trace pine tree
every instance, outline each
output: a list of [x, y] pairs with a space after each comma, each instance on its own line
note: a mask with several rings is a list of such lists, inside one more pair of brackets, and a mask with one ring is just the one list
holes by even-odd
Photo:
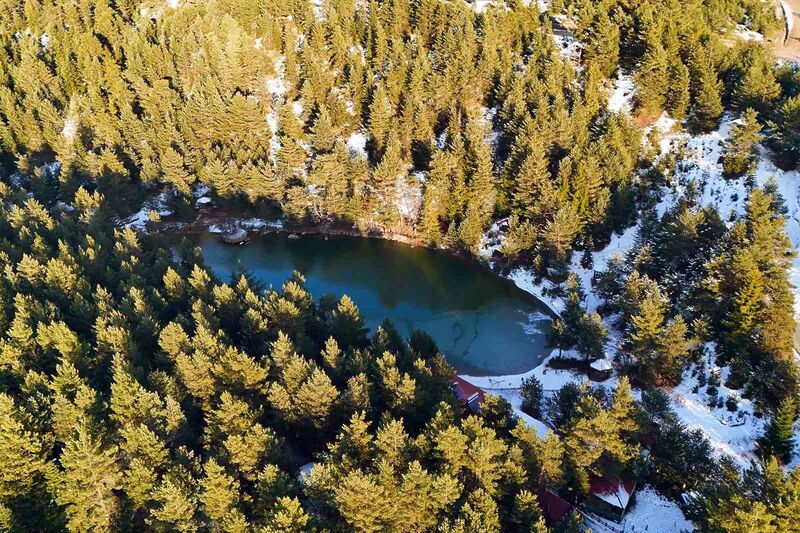
[[548, 168], [548, 161], [541, 140], [537, 137], [533, 141], [516, 177], [513, 199], [515, 210], [521, 215], [527, 218], [550, 214], [554, 199], [554, 192], [551, 182], [551, 177]]
[[723, 150], [723, 172], [728, 177], [737, 178], [754, 172], [757, 158], [756, 146], [761, 140], [760, 130], [761, 126], [757, 120], [757, 114], [752, 108], [748, 108], [742, 114], [739, 122], [731, 128], [730, 137], [726, 140]]
[[543, 390], [541, 382], [534, 376], [522, 380], [519, 393], [522, 398], [522, 402], [521, 409], [535, 418], [541, 418], [541, 409], [543, 397]]
[[205, 476], [201, 483], [203, 491], [200, 497], [205, 514], [219, 527], [227, 529], [241, 520], [241, 515], [237, 508], [240, 496], [240, 490], [238, 482], [226, 473], [224, 469], [213, 458], [208, 460], [204, 466]]
[[774, 121], [769, 122], [770, 131], [769, 136], [770, 143], [779, 149], [785, 159], [788, 166], [795, 166], [800, 160], [800, 94], [786, 99], [777, 108]]
[[333, 314], [332, 323], [332, 332], [334, 337], [341, 346], [346, 347], [356, 347], [363, 346], [366, 341], [366, 329], [359, 311], [354, 302], [345, 294], [340, 300]]
[[655, 116], [664, 108], [668, 89], [669, 69], [669, 58], [661, 43], [656, 41], [651, 43], [636, 72], [636, 102], [641, 112], [649, 116]]
[[265, 533], [291, 533], [304, 530], [310, 518], [303, 509], [298, 499], [284, 496], [279, 498], [276, 503], [275, 509], [272, 510], [268, 525], [264, 529]]
[[0, 456], [0, 501], [7, 501], [15, 497], [22, 496], [31, 489], [32, 485], [43, 472], [45, 464], [44, 460], [45, 446], [37, 434], [25, 427], [24, 418], [21, 411], [15, 406], [13, 398], [2, 392], [0, 396], [0, 449], [5, 450]]
[[791, 462], [792, 454], [795, 448], [794, 435], [794, 426], [797, 415], [796, 401], [791, 397], [787, 397], [782, 403], [773, 416], [766, 428], [763, 437], [758, 441], [762, 452], [766, 456], [776, 456], [785, 464]]
[[518, 527], [520, 531], [535, 531], [538, 523], [542, 517], [542, 512], [536, 495], [527, 490], [522, 489], [515, 497], [512, 515], [512, 522]]
[[188, 533], [196, 530], [197, 526], [194, 517], [197, 506], [196, 497], [185, 484], [177, 480], [167, 478], [153, 491], [153, 499], [157, 502], [157, 506], [151, 510], [151, 514], [148, 523], [155, 527]]
[[389, 136], [391, 119], [393, 115], [390, 102], [383, 83], [379, 83], [375, 89], [369, 109], [369, 132], [377, 154], [383, 154]]
[[678, 59], [671, 64], [668, 70], [669, 84], [666, 97], [666, 108], [672, 116], [679, 120], [686, 118], [690, 103], [690, 72], [687, 66], [683, 62]]
[[695, 128], [702, 132], [707, 132], [712, 130], [716, 127], [717, 122], [723, 111], [721, 96], [721, 84], [717, 76], [717, 72], [712, 65], [704, 65], [700, 72], [700, 76], [697, 89], [695, 93], [694, 102], [692, 113], [692, 123]]
[[58, 503], [65, 506], [69, 529], [79, 531], [91, 530], [98, 531], [111, 531], [116, 530], [121, 504], [115, 491], [120, 488], [121, 474], [117, 461], [118, 450], [114, 446], [104, 447], [99, 439], [93, 436], [88, 428], [84, 426], [77, 429], [75, 436], [67, 441], [60, 458], [60, 463], [63, 470], [58, 476], [59, 487], [56, 498]]
[[573, 207], [569, 204], [558, 209], [553, 218], [546, 224], [544, 236], [548, 248], [555, 257], [557, 261], [564, 261], [568, 251], [580, 227], [580, 221]]
[[402, 157], [400, 141], [397, 135], [393, 133], [388, 136], [385, 152], [373, 174], [373, 181], [376, 194], [374, 209], [379, 222], [385, 226], [390, 227], [399, 220], [399, 212], [397, 206], [398, 196], [397, 192], [398, 181], [402, 180], [407, 170], [407, 165]]
[[652, 294], [642, 301], [637, 312], [631, 319], [631, 328], [627, 338], [626, 346], [631, 353], [644, 364], [645, 360], [658, 350], [659, 339], [664, 318], [663, 302], [660, 294]]

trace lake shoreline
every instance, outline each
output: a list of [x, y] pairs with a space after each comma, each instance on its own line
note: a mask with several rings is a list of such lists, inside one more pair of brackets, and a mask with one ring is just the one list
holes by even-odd
[[353, 226], [349, 227], [345, 224], [310, 224], [288, 225], [281, 218], [247, 217], [215, 210], [213, 214], [200, 212], [192, 221], [183, 223], [178, 227], [166, 229], [171, 225], [167, 224], [157, 232], [176, 233], [204, 231], [211, 233], [220, 233], [220, 227], [231, 224], [239, 225], [252, 234], [266, 234], [297, 235], [301, 237], [305, 235], [354, 237], [399, 243], [410, 247], [426, 249], [451, 256], [467, 264], [484, 270], [503, 281], [515, 287], [531, 301], [542, 305], [551, 319], [556, 321], [560, 316], [549, 299], [533, 293], [521, 286], [511, 276], [515, 269], [496, 268], [481, 258], [448, 248], [438, 248], [426, 245], [416, 236], [393, 231], [363, 231]]
[[393, 240], [350, 235], [343, 231], [307, 231], [301, 239], [290, 239], [288, 235], [301, 232], [299, 227], [282, 228], [279, 223], [246, 219], [242, 225], [251, 231], [251, 242], [243, 246], [226, 245], [216, 232], [223, 228], [214, 224], [199, 224], [165, 227], [159, 233], [186, 238], [189, 244], [200, 248], [206, 266], [220, 279], [226, 279], [240, 268], [247, 270], [266, 287], [280, 287], [294, 269], [303, 273], [310, 293], [316, 295], [349, 295], [357, 302], [367, 327], [374, 331], [385, 318], [391, 320], [405, 339], [418, 328], [429, 333], [458, 372], [472, 375], [503, 376], [529, 371], [539, 365], [550, 352], [543, 342], [551, 327], [552, 315], [545, 303], [518, 287], [512, 280], [498, 275], [479, 262], [461, 262], [451, 254], [438, 254], [430, 248], [409, 246]]

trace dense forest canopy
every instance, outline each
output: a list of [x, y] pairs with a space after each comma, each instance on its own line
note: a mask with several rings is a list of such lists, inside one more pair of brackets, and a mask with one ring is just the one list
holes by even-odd
[[[278, 290], [266, 290], [243, 274], [224, 284], [200, 265], [195, 249], [183, 247], [176, 263], [160, 237], [116, 229], [102, 196], [79, 189], [74, 212], [51, 215], [39, 202], [3, 188], [6, 205], [0, 221], [0, 248], [3, 340], [0, 349], [0, 528], [15, 530], [155, 530], [294, 531], [318, 528], [335, 531], [547, 531], [536, 493], [544, 488], [580, 500], [593, 476], [644, 475], [641, 451], [653, 439], [650, 482], [668, 494], [699, 490], [709, 499], [694, 510], [697, 522], [715, 530], [732, 531], [731, 508], [771, 502], [777, 525], [795, 525], [800, 479], [786, 476], [773, 459], [766, 472], [756, 469], [747, 474], [761, 480], [758, 491], [738, 478], [733, 465], [715, 460], [700, 431], [688, 431], [670, 409], [666, 396], [656, 388], [645, 392], [637, 402], [625, 377], [615, 389], [569, 385], [545, 402], [534, 380], [522, 390], [531, 411], [547, 416], [557, 430], [543, 437], [516, 417], [505, 400], [487, 395], [478, 415], [464, 416], [450, 388], [453, 372], [424, 331], [403, 340], [389, 322], [368, 336], [354, 301], [327, 296], [315, 302], [297, 273]], [[571, 514], [558, 525], [560, 531], [581, 531], [579, 515]], [[317, 463], [307, 478], [297, 478], [298, 465], [311, 456]]]
[[[583, 531], [579, 512], [547, 524], [540, 497], [543, 491], [580, 506], [593, 479], [623, 476], [649, 484], [677, 501], [699, 529], [710, 531], [797, 531], [800, 470], [788, 472], [800, 379], [793, 350], [793, 296], [787, 273], [794, 252], [785, 232], [786, 209], [775, 181], [759, 187], [752, 178], [763, 146], [780, 166], [793, 169], [800, 160], [800, 69], [776, 64], [765, 43], [735, 39], [737, 26], [769, 35], [780, 27], [772, 5], [758, 0], [560, 1], [545, 6], [513, 0], [478, 7], [461, 0], [324, 1], [244, 0], [146, 2], [89, 0], [0, 0], [0, 531], [369, 531], [512, 532]], [[566, 302], [549, 338], [552, 347], [596, 360], [614, 339], [624, 375], [615, 387], [567, 385], [546, 398], [535, 378], [522, 384], [523, 410], [552, 428], [543, 436], [516, 415], [506, 400], [488, 394], [478, 414], [464, 412], [451, 390], [453, 371], [430, 337], [420, 330], [404, 340], [390, 323], [368, 332], [355, 303], [345, 295], [310, 295], [298, 273], [278, 289], [265, 288], [244, 271], [230, 280], [217, 279], [190, 245], [172, 246], [155, 232], [136, 232], [118, 223], [147, 197], [161, 192], [178, 211], [202, 184], [226, 208], [278, 213], [290, 224], [343, 224], [477, 256], [490, 226], [507, 218], [500, 262], [523, 266], [549, 282]], [[691, 373], [716, 405], [721, 376], [705, 372], [710, 361], [726, 368], [725, 387], [741, 391], [769, 421], [757, 449], [761, 462], [744, 471], [715, 453], [701, 431], [687, 429], [663, 392]], [[682, 184], [680, 200], [659, 211], [663, 190], [681, 174], [676, 154], [661, 154], [650, 124], [665, 112], [692, 132], [713, 132], [726, 112], [739, 116], [721, 150], [725, 178], [747, 182], [745, 212], [729, 215], [700, 203], [696, 183]], [[613, 234], [636, 224], [636, 247], [596, 271], [588, 288], [571, 270], [578, 254], [585, 270]], [[609, 110], [607, 98], [621, 75], [635, 83], [632, 112]], [[564, 53], [553, 32], [576, 38], [576, 53]], [[602, 300], [595, 313], [584, 305], [587, 289]], [[311, 474], [298, 478], [298, 468], [313, 460]]]
[[[769, 5], [758, 1], [586, 2], [555, 3], [543, 14], [535, 3], [501, 2], [478, 13], [466, 1], [398, 0], [389, 2], [222, 1], [177, 3], [6, 1], [2, 17], [0, 129], [7, 171], [15, 171], [69, 198], [81, 184], [95, 186], [112, 201], [129, 210], [130, 184], [164, 183], [187, 196], [198, 181], [210, 186], [222, 197], [279, 205], [288, 217], [298, 220], [343, 220], [379, 230], [413, 231], [422, 241], [476, 252], [484, 231], [495, 218], [514, 215], [509, 255], [529, 249], [546, 265], [560, 262], [575, 243], [604, 242], [612, 230], [629, 225], [637, 192], [634, 178], [643, 159], [640, 129], [624, 114], [607, 112], [604, 105], [610, 81], [620, 68], [632, 70], [638, 83], [636, 99], [640, 117], [654, 116], [663, 109], [702, 128], [711, 128], [727, 105], [753, 108], [775, 122], [773, 141], [789, 153], [797, 145], [796, 74], [772, 67], [766, 49], [757, 43], [730, 46], [722, 30], [743, 22], [764, 31], [777, 25]], [[584, 47], [579, 64], [561, 56], [552, 37], [552, 25], [567, 15]], [[55, 176], [35, 170], [55, 159], [62, 164]]]

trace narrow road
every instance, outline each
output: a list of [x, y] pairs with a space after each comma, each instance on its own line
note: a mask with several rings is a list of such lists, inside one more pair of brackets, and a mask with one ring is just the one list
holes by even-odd
[[783, 17], [784, 23], [784, 31], [782, 36], [782, 40], [775, 40], [774, 53], [777, 58], [793, 61], [800, 62], [800, 0], [777, 0], [777, 7]]

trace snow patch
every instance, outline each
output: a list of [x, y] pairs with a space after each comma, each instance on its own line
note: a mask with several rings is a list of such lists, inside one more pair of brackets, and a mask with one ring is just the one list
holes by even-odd
[[482, 13], [490, 6], [496, 3], [492, 0], [475, 0], [471, 3], [473, 4], [473, 8], [476, 13]]
[[161, 216], [168, 216], [174, 214], [166, 206], [167, 198], [167, 194], [163, 192], [156, 197], [146, 200], [143, 204], [140, 210], [129, 217], [121, 221], [122, 225], [133, 229], [139, 231], [146, 229], [147, 223], [150, 222], [150, 213], [154, 212]]
[[213, 233], [223, 233], [226, 229], [226, 227], [231, 225], [252, 231], [269, 230], [280, 230], [284, 228], [283, 220], [269, 220], [258, 218], [248, 218], [246, 219], [232, 219], [224, 224], [213, 224], [208, 227], [208, 232]]
[[[756, 439], [763, 433], [765, 420], [754, 416], [755, 407], [751, 401], [741, 397], [739, 391], [728, 389], [725, 385], [728, 372], [728, 368], [719, 368], [712, 364], [714, 348], [713, 344], [707, 345], [706, 367], [708, 373], [716, 373], [720, 378], [720, 383], [717, 387], [717, 394], [712, 398], [708, 393], [708, 385], [700, 386], [698, 382], [698, 376], [693, 376], [691, 369], [685, 372], [682, 382], [669, 393], [672, 400], [672, 407], [688, 428], [701, 430], [710, 443], [715, 454], [719, 456], [727, 455], [733, 457], [742, 468], [746, 468], [756, 457], [753, 452]], [[725, 407], [724, 402], [729, 397], [737, 402], [737, 412], [731, 412]]]
[[582, 47], [581, 43], [575, 40], [571, 33], [564, 30], [554, 30], [553, 37], [560, 55], [566, 59], [575, 60], [579, 58], [581, 53]]
[[64, 125], [62, 131], [62, 135], [68, 140], [73, 140], [76, 132], [77, 132], [78, 123], [77, 119], [71, 117], [67, 117], [64, 122]]
[[748, 28], [740, 24], [734, 29], [733, 33], [735, 36], [745, 41], [752, 41], [761, 42], [765, 39], [763, 35]]
[[630, 115], [632, 110], [632, 102], [634, 94], [634, 84], [631, 77], [620, 72], [614, 84], [614, 90], [608, 101], [607, 107], [609, 111], [624, 113]]
[[422, 188], [419, 182], [413, 178], [409, 179], [404, 173], [397, 177], [396, 188], [396, 205], [399, 212], [404, 221], [411, 223], [415, 222], [418, 218], [422, 203]]
[[624, 533], [631, 533], [649, 531], [663, 533], [676, 533], [695, 530], [694, 524], [686, 518], [677, 504], [661, 495], [650, 487], [644, 487], [636, 493], [635, 504], [626, 514], [622, 524]]
[[283, 58], [279, 57], [274, 61], [273, 69], [276, 77], [266, 80], [266, 91], [274, 97], [278, 97], [284, 95], [288, 89], [284, 77], [285, 68]]
[[200, 198], [206, 196], [210, 192], [210, 188], [206, 185], [202, 183], [198, 182], [193, 192], [193, 196], [196, 198]]
[[351, 158], [360, 158], [366, 160], [368, 157], [366, 149], [367, 138], [365, 134], [360, 132], [358, 133], [352, 133], [347, 140], [347, 145]]

